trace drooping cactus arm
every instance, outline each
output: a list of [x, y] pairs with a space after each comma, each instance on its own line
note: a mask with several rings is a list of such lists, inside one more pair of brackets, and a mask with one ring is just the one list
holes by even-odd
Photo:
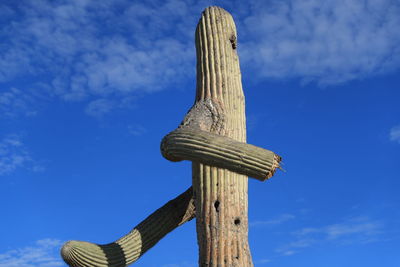
[[116, 241], [109, 244], [102, 245], [81, 241], [69, 241], [65, 243], [61, 251], [61, 255], [66, 263], [73, 267], [91, 267], [95, 266], [102, 267], [119, 267], [126, 266], [134, 262], [166, 235], [177, 227], [194, 218], [195, 211], [192, 186], [189, 189], [157, 210], [129, 232], [129, 233]]

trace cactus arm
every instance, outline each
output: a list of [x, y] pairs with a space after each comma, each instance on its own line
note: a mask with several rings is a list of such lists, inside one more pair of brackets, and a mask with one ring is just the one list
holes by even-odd
[[149, 216], [126, 235], [114, 242], [108, 244], [102, 245], [81, 241], [68, 241], [62, 248], [61, 253], [62, 257], [67, 264], [73, 267], [91, 267], [95, 266], [100, 267], [119, 267], [126, 266], [134, 262], [166, 235], [177, 227], [194, 218], [195, 212], [192, 187], [174, 199], [168, 202]]
[[189, 160], [212, 166], [223, 168], [263, 181], [273, 176], [275, 170], [279, 167], [280, 157], [273, 152], [253, 145], [237, 141], [233, 139], [208, 132], [200, 130], [195, 130], [188, 128], [180, 128], [166, 135], [161, 144], [161, 151], [164, 157], [172, 161]]

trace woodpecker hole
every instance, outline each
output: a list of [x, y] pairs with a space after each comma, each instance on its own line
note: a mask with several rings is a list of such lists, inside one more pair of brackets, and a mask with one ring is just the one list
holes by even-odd
[[238, 226], [240, 225], [241, 222], [240, 219], [241, 218], [237, 218], [234, 220], [234, 224]]
[[233, 33], [229, 39], [231, 43], [232, 49], [234, 49], [234, 51], [237, 47], [237, 40], [235, 35]]
[[216, 212], [219, 212], [219, 207], [220, 203], [218, 200], [214, 202], [214, 206], [216, 210]]

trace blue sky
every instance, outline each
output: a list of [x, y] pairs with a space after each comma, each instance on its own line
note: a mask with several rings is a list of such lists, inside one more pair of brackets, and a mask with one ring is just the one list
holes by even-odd
[[[279, 172], [270, 180], [263, 183], [256, 180], [249, 180], [249, 239], [255, 266], [400, 267], [400, 178], [400, 2], [396, 0], [300, 1], [173, 1], [6, 1], [0, 3], [0, 208], [0, 267], [65, 266], [57, 253], [63, 242], [73, 239], [107, 243], [119, 238], [155, 210], [191, 185], [190, 162], [172, 163], [162, 158], [159, 149], [161, 138], [177, 126], [193, 103], [195, 90], [195, 64], [194, 31], [202, 10], [209, 5], [219, 5], [233, 14], [238, 30], [238, 45], [247, 110], [248, 142], [274, 151], [283, 157], [287, 173]], [[191, 221], [170, 234], [142, 257], [135, 266], [189, 267], [198, 265], [195, 222]]]

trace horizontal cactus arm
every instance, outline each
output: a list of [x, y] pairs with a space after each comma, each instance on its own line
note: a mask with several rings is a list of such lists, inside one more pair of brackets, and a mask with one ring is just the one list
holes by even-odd
[[192, 186], [189, 189], [157, 210], [153, 213], [126, 235], [114, 242], [108, 244], [102, 245], [81, 241], [69, 241], [65, 243], [61, 250], [61, 254], [65, 262], [72, 267], [119, 267], [126, 266], [134, 262], [166, 235], [177, 227], [194, 218], [195, 211]]
[[276, 168], [280, 168], [281, 157], [271, 151], [249, 144], [237, 141], [227, 137], [204, 131], [187, 127], [188, 128], [179, 128], [165, 136], [161, 144], [161, 151], [164, 157], [169, 160], [174, 161], [188, 160], [204, 164], [211, 166], [223, 168], [264, 181], [273, 176]]

